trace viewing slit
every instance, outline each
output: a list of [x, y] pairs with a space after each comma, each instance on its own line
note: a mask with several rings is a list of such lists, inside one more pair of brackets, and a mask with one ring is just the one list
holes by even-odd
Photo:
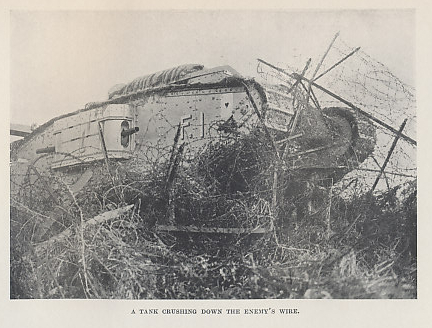
[[122, 132], [129, 130], [129, 122], [125, 120], [121, 123], [121, 131], [122, 129], [121, 138], [121, 145], [125, 148], [127, 148], [129, 146], [130, 134], [124, 133]]

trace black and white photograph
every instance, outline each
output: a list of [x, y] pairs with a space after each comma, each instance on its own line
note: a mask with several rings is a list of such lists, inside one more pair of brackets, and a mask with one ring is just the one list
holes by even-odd
[[[272, 13], [222, 12], [129, 12], [111, 13], [89, 12], [11, 12], [11, 135], [18, 139], [10, 143], [10, 262], [10, 298], [187, 299], [312, 298], [416, 298], [416, 112], [413, 45], [414, 11], [388, 11]], [[379, 45], [373, 30], [386, 42]]]
[[[130, 306], [127, 316], [236, 314], [241, 315], [302, 315], [298, 300], [320, 300], [322, 305], [337, 300], [418, 300], [417, 175], [418, 114], [416, 58], [416, 10], [407, 8], [393, 9], [323, 10], [125, 10], [121, 11], [77, 10], [10, 10], [10, 20], [9, 267], [9, 301], [26, 300], [179, 300], [176, 306], [148, 303], [143, 307]], [[232, 307], [198, 307], [199, 300], [230, 300]], [[263, 307], [235, 307], [238, 300], [261, 300]], [[266, 306], [266, 300], [291, 300], [283, 306]]]

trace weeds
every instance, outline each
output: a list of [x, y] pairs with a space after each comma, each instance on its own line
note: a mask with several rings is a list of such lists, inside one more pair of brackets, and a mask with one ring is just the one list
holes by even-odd
[[[140, 172], [137, 162], [110, 162], [110, 176], [104, 166], [92, 165], [93, 176], [85, 188], [76, 193], [67, 188], [64, 176], [57, 174], [51, 186], [53, 193], [47, 192], [41, 180], [30, 181], [11, 202], [11, 298], [198, 299], [289, 298], [416, 298], [416, 181], [376, 195], [360, 194], [347, 199], [333, 193], [325, 183], [310, 183], [309, 174], [285, 170], [279, 175], [277, 207], [272, 206], [273, 171], [277, 161], [264, 135], [258, 132], [247, 137], [238, 137], [221, 144], [211, 144], [192, 162], [181, 159], [173, 180], [167, 186], [167, 164], [159, 164]], [[269, 232], [259, 235], [246, 234], [168, 233], [157, 230], [158, 224], [174, 224], [183, 226], [241, 228], [265, 227]], [[133, 209], [122, 211], [129, 203]]]

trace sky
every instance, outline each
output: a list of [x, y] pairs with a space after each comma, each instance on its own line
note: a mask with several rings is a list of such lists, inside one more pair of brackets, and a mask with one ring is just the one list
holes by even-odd
[[390, 68], [393, 73], [407, 83], [415, 87], [415, 16], [413, 10], [351, 11], [297, 11], [123, 11], [118, 12], [100, 11], [11, 11], [10, 37], [11, 87], [10, 119], [12, 123], [40, 125], [52, 118], [84, 107], [87, 102], [107, 100], [108, 90], [115, 84], [129, 82], [137, 77], [187, 63], [198, 63], [210, 67], [229, 65], [245, 76], [256, 76], [256, 57], [275, 63], [290, 63], [290, 59], [302, 55], [316, 59], [320, 58], [336, 33], [340, 31], [340, 38], [353, 47], [359, 46], [367, 53]]

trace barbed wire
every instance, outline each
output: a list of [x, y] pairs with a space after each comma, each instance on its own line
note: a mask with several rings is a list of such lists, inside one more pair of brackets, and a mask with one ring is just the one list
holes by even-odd
[[[339, 37], [327, 55], [318, 73], [316, 82], [379, 120], [384, 122], [397, 130], [404, 120], [408, 120], [402, 133], [415, 140], [417, 123], [415, 89], [398, 78], [387, 67], [364, 52], [349, 45]], [[395, 137], [395, 133], [378, 124], [369, 121], [358, 128], [361, 135], [367, 124], [374, 124], [376, 131], [376, 142], [373, 153], [355, 170], [349, 173], [339, 184], [342, 189], [354, 178], [359, 179], [358, 189], [359, 185], [365, 191], [370, 190], [377, 176], [377, 170], [379, 171], [384, 163]], [[384, 170], [389, 174], [384, 174], [377, 187], [382, 190], [388, 187], [394, 187], [416, 178], [416, 146], [400, 138], [397, 143]], [[269, 84], [291, 86], [295, 83], [295, 79], [290, 79], [287, 75], [259, 63], [257, 69], [260, 79]], [[348, 107], [322, 90], [312, 88], [321, 108], [332, 107]], [[276, 66], [283, 68], [286, 72], [300, 74], [307, 61], [306, 56], [296, 56], [291, 63], [277, 63]], [[305, 74], [306, 79], [310, 79], [317, 61], [312, 58], [311, 64]], [[345, 61], [334, 67], [333, 66], [347, 56]], [[356, 114], [357, 118], [361, 118], [361, 114]]]

